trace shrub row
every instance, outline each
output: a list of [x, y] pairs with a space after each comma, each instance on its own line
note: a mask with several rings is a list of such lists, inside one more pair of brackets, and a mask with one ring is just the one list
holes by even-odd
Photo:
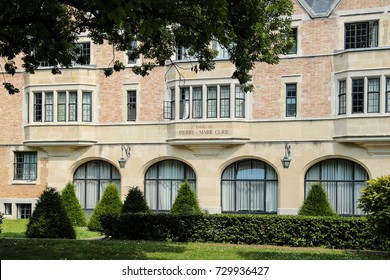
[[102, 215], [101, 220], [104, 234], [115, 239], [144, 240], [186, 242], [203, 242], [245, 244], [261, 244], [299, 247], [320, 247], [344, 249], [370, 249], [381, 250], [385, 249], [384, 244], [371, 234], [366, 218], [320, 217], [286, 216], [274, 215], [187, 215], [147, 214], [122, 214], [120, 215]]

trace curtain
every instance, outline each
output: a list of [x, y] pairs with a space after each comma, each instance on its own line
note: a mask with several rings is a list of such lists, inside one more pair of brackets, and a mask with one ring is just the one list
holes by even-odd
[[234, 189], [235, 182], [233, 181], [222, 181], [222, 211], [231, 212], [235, 211], [234, 207], [235, 203], [234, 204], [235, 198], [235, 187]]

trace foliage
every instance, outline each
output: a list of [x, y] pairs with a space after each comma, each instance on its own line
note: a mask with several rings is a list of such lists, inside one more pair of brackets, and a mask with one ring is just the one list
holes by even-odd
[[32, 238], [64, 238], [75, 239], [75, 232], [72, 226], [72, 224], [68, 216], [59, 192], [52, 188], [47, 188], [41, 195], [39, 198], [34, 211], [32, 214], [26, 229], [26, 236]]
[[171, 210], [170, 211], [171, 214], [180, 215], [198, 215], [202, 214], [202, 212], [199, 206], [198, 200], [196, 194], [192, 191], [191, 186], [188, 182], [189, 181], [186, 181], [181, 184], [177, 195]]
[[151, 211], [146, 202], [144, 198], [144, 196], [141, 190], [137, 187], [132, 187], [129, 191], [124, 202], [121, 213], [151, 213]]
[[87, 223], [86, 217], [76, 196], [75, 187], [72, 183], [68, 183], [62, 192], [61, 197], [69, 217], [74, 227], [75, 226], [84, 227], [88, 224]]
[[0, 212], [0, 234], [2, 231], [2, 226], [1, 225], [3, 221], [3, 218], [4, 214]]
[[362, 196], [359, 200], [359, 205], [362, 210], [368, 214], [367, 218], [375, 232], [379, 237], [384, 239], [390, 241], [390, 176], [383, 176], [376, 179], [369, 180], [367, 186], [362, 189]]
[[122, 207], [122, 202], [120, 198], [118, 188], [115, 183], [111, 183], [106, 186], [103, 195], [101, 199], [96, 206], [89, 220], [88, 225], [88, 229], [92, 231], [101, 231], [101, 226], [100, 217], [105, 214], [120, 214]]
[[298, 247], [318, 247], [348, 249], [385, 249], [384, 244], [370, 232], [370, 226], [365, 218], [327, 217], [288, 216], [274, 215], [228, 215], [224, 214], [218, 215], [172, 215], [156, 214], [152, 215], [140, 214], [124, 214], [120, 215], [106, 215], [102, 217], [103, 233], [115, 239], [144, 240], [186, 242], [204, 242], [287, 246]]
[[302, 206], [299, 211], [298, 215], [307, 216], [333, 216], [338, 215], [332, 208], [327, 197], [327, 195], [322, 185], [320, 184], [313, 184], [310, 189], [308, 194]]
[[[210, 41], [215, 40], [228, 50], [231, 62], [237, 67], [232, 77], [237, 79], [249, 89], [251, 77], [249, 73], [256, 61], [274, 64], [278, 62], [278, 55], [286, 53], [292, 46], [290, 22], [294, 4], [289, 0], [200, 0], [196, 1], [186, 0], [134, 0], [130, 1], [116, 0], [107, 1], [103, 0], [80, 1], [58, 0], [14, 0], [3, 6], [0, 12], [0, 56], [6, 57], [5, 71], [13, 76], [17, 72], [17, 67], [14, 60], [17, 55], [22, 55], [23, 67], [28, 73], [34, 73], [42, 60], [52, 66], [52, 74], [59, 74], [62, 67], [71, 67], [74, 61], [82, 65], [88, 62], [80, 55], [77, 41], [78, 35], [86, 31], [95, 44], [107, 42], [113, 46], [113, 50], [127, 51], [131, 60], [144, 57], [143, 63], [133, 69], [136, 74], [145, 75], [157, 65], [165, 65], [166, 60], [175, 65], [171, 59], [178, 45], [188, 50], [188, 54], [195, 57], [198, 65], [192, 68], [204, 71], [214, 69], [217, 52], [210, 48]], [[123, 68], [114, 57], [108, 68], [103, 69], [107, 76]], [[18, 92], [11, 84], [5, 83], [6, 88], [12, 93]], [[141, 42], [134, 46], [134, 41]]]

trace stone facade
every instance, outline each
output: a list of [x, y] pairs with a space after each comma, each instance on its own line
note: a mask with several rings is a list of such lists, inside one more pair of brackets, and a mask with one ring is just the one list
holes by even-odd
[[[123, 200], [131, 186], [138, 186], [145, 192], [148, 202], [155, 211], [167, 211], [181, 177], [174, 173], [183, 167], [185, 179], [192, 180], [202, 208], [212, 213], [233, 212], [296, 214], [312, 181], [318, 180], [325, 184], [334, 207], [342, 215], [359, 215], [356, 204], [360, 189], [366, 179], [389, 174], [390, 155], [390, 3], [386, 0], [349, 0], [333, 1], [332, 7], [314, 6], [316, 1], [296, 0], [292, 24], [297, 31], [297, 53], [281, 56], [277, 66], [258, 63], [252, 72], [254, 91], [240, 96], [238, 82], [230, 78], [235, 68], [226, 60], [217, 60], [215, 71], [207, 72], [178, 71], [169, 65], [155, 68], [147, 77], [141, 77], [133, 74], [130, 63], [125, 70], [106, 78], [101, 70], [112, 60], [112, 47], [108, 45], [96, 46], [91, 44], [91, 65], [64, 69], [61, 75], [52, 76], [49, 69], [42, 69], [31, 75], [19, 72], [8, 80], [21, 89], [20, 93], [10, 96], [1, 88], [0, 120], [0, 212], [6, 212], [6, 218], [22, 218], [28, 216], [41, 192], [49, 185], [60, 190], [71, 180], [80, 188], [78, 195], [86, 211], [91, 211], [108, 180], [118, 180]], [[377, 34], [375, 45], [361, 48], [345, 48], [345, 28], [352, 23], [365, 23], [370, 35]], [[118, 161], [126, 147], [132, 148], [124, 168], [119, 167]], [[281, 160], [285, 155], [286, 143], [290, 150], [290, 168], [283, 168]], [[115, 58], [127, 63], [126, 53], [116, 53]], [[32, 166], [26, 152], [33, 152], [37, 157]], [[179, 62], [183, 69], [190, 68], [191, 63]], [[80, 42], [89, 42], [88, 37], [80, 37]], [[326, 9], [329, 15], [315, 14]], [[169, 189], [164, 198], [165, 186]], [[130, 111], [136, 115], [129, 117]], [[212, 93], [215, 89], [215, 101]]]

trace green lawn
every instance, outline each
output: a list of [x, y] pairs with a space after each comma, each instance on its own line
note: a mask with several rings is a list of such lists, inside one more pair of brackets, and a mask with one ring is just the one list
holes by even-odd
[[25, 239], [24, 232], [27, 224], [27, 220], [5, 220], [2, 225], [3, 231], [0, 235], [0, 244], [1, 252], [0, 259], [5, 260], [61, 260], [65, 259], [78, 260], [146, 260], [262, 260], [363, 260], [390, 259], [390, 252], [379, 252], [336, 250], [317, 248], [297, 248], [270, 246], [194, 243], [151, 242], [137, 241], [103, 240], [95, 237], [100, 237], [99, 233], [91, 232], [84, 228], [77, 228], [77, 240], [33, 239]]

